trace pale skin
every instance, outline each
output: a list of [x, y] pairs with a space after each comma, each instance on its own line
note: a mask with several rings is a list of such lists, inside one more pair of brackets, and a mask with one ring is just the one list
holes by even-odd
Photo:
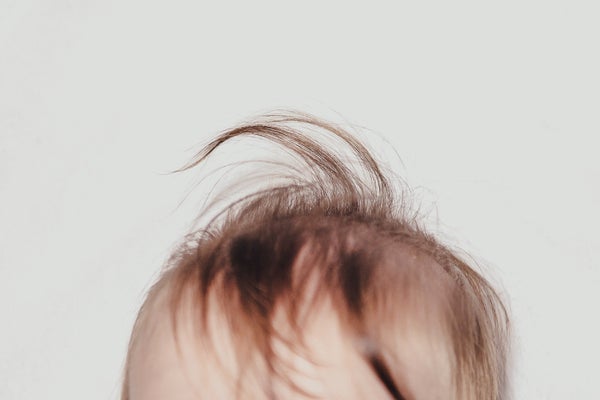
[[[210, 341], [198, 339], [198, 330], [193, 327], [197, 322], [194, 289], [185, 289], [178, 312], [176, 338], [172, 328], [168, 283], [153, 295], [141, 317], [130, 353], [127, 388], [130, 400], [227, 400], [237, 398], [262, 400], [273, 399], [303, 400], [308, 399], [351, 400], [373, 399], [394, 400], [392, 395], [358, 350], [370, 343], [359, 343], [344, 326], [330, 298], [326, 297], [305, 311], [306, 318], [301, 325], [306, 347], [306, 352], [294, 351], [277, 339], [272, 342], [278, 359], [285, 363], [285, 375], [306, 393], [300, 392], [291, 388], [280, 379], [274, 380], [274, 392], [271, 397], [264, 391], [260, 381], [267, 375], [259, 364], [246, 381], [238, 398], [234, 392], [236, 375], [239, 371], [228, 326], [223, 315], [210, 306], [208, 312]], [[444, 400], [453, 399], [451, 387], [451, 368], [449, 349], [437, 324], [416, 308], [403, 307], [403, 328], [382, 334], [396, 351], [394, 357], [388, 360], [388, 367], [404, 399], [409, 400]], [[285, 307], [278, 307], [272, 325], [282, 335], [292, 341], [291, 328], [285, 317]], [[433, 320], [439, 320], [439, 312], [433, 312]], [[424, 262], [413, 257], [413, 262]], [[422, 301], [415, 301], [421, 307]]]
[[[136, 340], [130, 355], [128, 389], [130, 400], [193, 400], [234, 399], [234, 372], [237, 367], [224, 323], [215, 315], [209, 315], [211, 323], [215, 323], [211, 343], [212, 349], [218, 353], [224, 369], [220, 367], [211, 351], [207, 351], [197, 338], [197, 331], [192, 330], [191, 313], [185, 318], [186, 300], [180, 305], [184, 311], [178, 319], [177, 336], [178, 349], [172, 328], [167, 293], [158, 293], [149, 305], [141, 322]], [[289, 373], [285, 375], [310, 395], [299, 393], [282, 382], [275, 381], [275, 398], [292, 400], [319, 399], [359, 400], [368, 398], [385, 400], [393, 398], [368, 364], [357, 350], [356, 341], [345, 332], [331, 303], [326, 300], [311, 311], [309, 322], [302, 327], [311, 361], [280, 343], [272, 343], [279, 357], [289, 368]], [[395, 334], [394, 339], [399, 349], [399, 359], [393, 370], [394, 377], [404, 398], [412, 400], [426, 399], [433, 400], [451, 399], [450, 366], [447, 350], [435, 345], [442, 342], [430, 331], [424, 329], [423, 324], [415, 323], [410, 330]], [[248, 399], [270, 399], [261, 389], [259, 372], [255, 380], [248, 380], [242, 396]], [[275, 325], [281, 333], [289, 329], [284, 318], [276, 319]], [[227, 369], [231, 374], [222, 372]]]

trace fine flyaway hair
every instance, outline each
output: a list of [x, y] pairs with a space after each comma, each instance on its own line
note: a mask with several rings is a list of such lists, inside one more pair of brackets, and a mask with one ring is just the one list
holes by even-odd
[[[447, 399], [508, 400], [509, 320], [507, 310], [496, 290], [474, 266], [427, 231], [412, 208], [405, 183], [386, 170], [361, 141], [339, 125], [303, 113], [286, 111], [267, 114], [243, 123], [216, 136], [181, 171], [201, 167], [212, 154], [222, 150], [229, 143], [251, 140], [275, 146], [286, 159], [267, 163], [268, 175], [239, 177], [238, 187], [251, 187], [249, 194], [231, 190], [200, 212], [205, 222], [187, 235], [167, 263], [157, 283], [150, 290], [133, 329], [128, 353], [135, 351], [137, 340], [155, 298], [167, 292], [174, 338], [181, 318], [191, 319], [209, 360], [229, 378], [235, 399], [251, 399], [249, 387], [259, 386], [264, 399], [277, 399], [282, 385], [309, 398], [313, 394], [289, 373], [293, 367], [281, 356], [282, 348], [307, 358], [303, 327], [319, 307], [329, 301], [346, 333], [354, 339], [356, 353], [360, 354], [393, 399], [421, 400], [409, 391], [399, 371], [403, 351], [395, 338], [417, 326], [426, 326], [447, 353], [451, 384]], [[231, 361], [213, 346], [216, 337], [226, 337], [231, 346]], [[130, 400], [128, 385], [129, 365], [126, 366], [121, 400]]]

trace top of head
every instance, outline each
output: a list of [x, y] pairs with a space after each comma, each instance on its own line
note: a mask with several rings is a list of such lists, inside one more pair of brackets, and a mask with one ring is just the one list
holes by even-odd
[[[421, 399], [504, 399], [507, 395], [508, 318], [500, 298], [483, 277], [419, 226], [403, 194], [401, 182], [391, 181], [364, 145], [340, 127], [301, 113], [271, 114], [223, 132], [208, 144], [182, 171], [200, 164], [220, 146], [233, 138], [255, 136], [277, 144], [301, 161], [303, 172], [291, 165], [285, 180], [231, 201], [204, 226], [191, 235], [171, 259], [159, 282], [153, 287], [141, 311], [132, 336], [122, 399], [140, 400], [161, 391], [142, 383], [150, 373], [172, 397], [169, 387], [186, 385], [172, 382], [165, 375], [156, 359], [178, 364], [190, 388], [181, 398], [354, 398], [366, 384], [371, 394], [378, 389], [384, 398]], [[335, 138], [352, 150], [356, 163], [348, 163], [339, 152], [316, 141], [316, 131]], [[207, 369], [206, 360], [219, 366]], [[201, 382], [199, 392], [194, 383]]]

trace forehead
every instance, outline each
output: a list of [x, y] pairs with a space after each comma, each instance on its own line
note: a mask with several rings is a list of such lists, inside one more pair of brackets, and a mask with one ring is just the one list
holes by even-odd
[[[136, 330], [129, 357], [126, 388], [130, 400], [150, 400], [167, 398], [177, 400], [229, 399], [233, 398], [256, 399], [274, 398], [263, 390], [271, 375], [267, 367], [251, 355], [241, 358], [235, 341], [244, 340], [245, 332], [232, 332], [227, 316], [214, 307], [208, 307], [209, 338], [199, 338], [198, 322], [192, 289], [188, 287], [179, 306], [176, 330], [172, 329], [172, 311], [169, 296], [170, 284], [158, 289], [149, 299]], [[331, 298], [326, 297], [311, 309], [310, 316], [302, 327], [303, 350], [294, 342], [297, 338], [284, 316], [286, 311], [279, 307], [275, 313], [273, 325], [279, 334], [271, 343], [280, 373], [284, 378], [270, 381], [277, 399], [392, 399], [361, 353], [357, 337], [348, 330]], [[379, 337], [389, 351], [385, 356], [392, 376], [407, 399], [450, 399], [451, 364], [444, 338], [415, 311], [414, 319], [406, 315], [403, 321], [412, 320], [409, 330], [406, 323]], [[236, 384], [241, 372], [244, 377], [240, 394], [236, 394]], [[285, 380], [292, 382], [298, 388], [293, 388]]]

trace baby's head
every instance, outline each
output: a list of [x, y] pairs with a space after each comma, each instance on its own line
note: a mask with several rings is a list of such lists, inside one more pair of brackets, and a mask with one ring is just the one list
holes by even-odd
[[[408, 400], [463, 399], [507, 399], [508, 317], [499, 296], [483, 277], [420, 227], [397, 188], [398, 183], [387, 178], [364, 145], [337, 126], [300, 114], [271, 115], [224, 132], [207, 145], [186, 169], [200, 163], [224, 142], [236, 137], [256, 136], [276, 143], [306, 165], [304, 172], [290, 166], [288, 179], [233, 201], [200, 230], [188, 236], [148, 295], [133, 329], [122, 392], [122, 400], [305, 399], [404, 399]], [[317, 131], [335, 138], [352, 150], [359, 165], [357, 171], [335, 151], [319, 143], [311, 134]]]

